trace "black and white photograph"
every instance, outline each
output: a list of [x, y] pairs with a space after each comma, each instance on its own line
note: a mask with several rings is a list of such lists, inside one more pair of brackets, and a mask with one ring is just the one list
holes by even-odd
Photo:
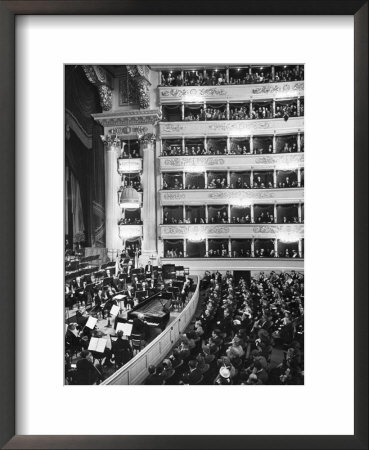
[[64, 334], [64, 385], [246, 385], [304, 385], [304, 157], [305, 147], [304, 110], [304, 63], [279, 61], [235, 64], [206, 64], [64, 65], [64, 161], [65, 304], [63, 320]]

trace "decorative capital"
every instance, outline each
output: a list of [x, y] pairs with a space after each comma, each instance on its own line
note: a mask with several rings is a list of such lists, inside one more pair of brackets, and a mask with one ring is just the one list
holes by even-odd
[[112, 150], [116, 150], [120, 149], [121, 145], [121, 142], [118, 136], [119, 135], [109, 134], [107, 135], [100, 135], [100, 137], [106, 148]]
[[138, 138], [142, 144], [146, 145], [151, 144], [153, 144], [156, 140], [156, 134], [152, 133], [148, 133], [142, 134], [138, 133]]

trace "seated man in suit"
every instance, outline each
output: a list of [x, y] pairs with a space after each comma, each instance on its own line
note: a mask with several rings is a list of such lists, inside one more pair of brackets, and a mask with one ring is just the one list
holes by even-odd
[[66, 350], [68, 350], [72, 352], [77, 352], [81, 350], [82, 346], [81, 340], [77, 329], [75, 324], [73, 323], [72, 323], [68, 325], [67, 331], [65, 335], [65, 344]]
[[94, 365], [89, 358], [90, 354], [88, 351], [82, 351], [81, 355], [81, 359], [77, 362], [76, 366], [77, 366], [75, 378], [76, 384], [81, 385], [90, 385], [95, 384], [102, 379], [102, 375], [98, 369]]
[[147, 265], [145, 267], [145, 272], [147, 277], [150, 278], [151, 278], [152, 272], [153, 270], [152, 265], [150, 260], [149, 260]]
[[137, 334], [142, 336], [142, 340], [146, 340], [148, 331], [146, 322], [143, 314], [138, 314], [138, 315], [133, 321], [132, 333], [133, 335]]
[[201, 371], [197, 368], [198, 364], [199, 363], [195, 360], [190, 360], [188, 364], [189, 368], [189, 371], [187, 372], [188, 380], [188, 384], [192, 385], [196, 384], [201, 381], [202, 377], [202, 375]]

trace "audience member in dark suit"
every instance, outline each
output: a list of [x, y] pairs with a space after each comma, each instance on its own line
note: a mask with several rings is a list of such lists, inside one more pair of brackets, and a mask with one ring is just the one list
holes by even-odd
[[197, 368], [198, 363], [196, 360], [192, 360], [188, 362], [189, 367], [189, 371], [187, 372], [188, 378], [188, 382], [191, 386], [192, 385], [196, 384], [201, 381], [202, 377], [202, 375], [201, 371]]

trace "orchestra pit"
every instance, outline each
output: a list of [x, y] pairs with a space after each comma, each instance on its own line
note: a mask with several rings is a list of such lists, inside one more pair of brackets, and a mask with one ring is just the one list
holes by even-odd
[[304, 384], [304, 68], [302, 64], [256, 65], [245, 64], [237, 66], [217, 65], [65, 65], [65, 306], [64, 310], [65, 354], [64, 383], [70, 385], [277, 385]]

